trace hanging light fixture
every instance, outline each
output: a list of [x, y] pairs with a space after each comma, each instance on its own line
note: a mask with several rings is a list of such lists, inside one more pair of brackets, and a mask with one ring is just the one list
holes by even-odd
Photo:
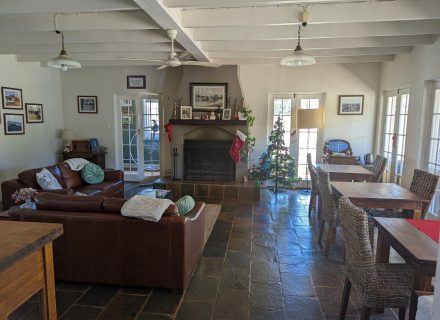
[[62, 44], [62, 48], [60, 53], [59, 56], [48, 61], [47, 62], [47, 66], [50, 67], [55, 68], [59, 68], [63, 71], [67, 71], [69, 69], [76, 69], [81, 68], [81, 64], [79, 62], [69, 58], [64, 46], [64, 33], [58, 30], [54, 30], [57, 34], [61, 34]]
[[299, 24], [298, 29], [298, 41], [297, 46], [293, 53], [293, 54], [290, 55], [283, 58], [282, 59], [280, 63], [281, 65], [290, 67], [311, 65], [316, 63], [316, 61], [315, 57], [308, 55], [307, 54], [303, 52], [300, 42], [301, 36], [301, 24]]

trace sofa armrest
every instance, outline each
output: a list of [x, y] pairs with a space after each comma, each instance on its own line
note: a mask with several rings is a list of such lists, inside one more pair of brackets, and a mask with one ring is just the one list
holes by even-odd
[[117, 170], [107, 169], [105, 170], [104, 171], [105, 176], [104, 180], [107, 181], [124, 181], [124, 172], [120, 170]]
[[12, 194], [16, 191], [21, 189], [22, 188], [27, 188], [28, 186], [21, 182], [17, 179], [15, 179], [11, 180], [5, 181], [1, 183], [2, 199], [3, 210], [7, 210], [14, 204], [12, 198]]
[[55, 189], [51, 190], [42, 190], [38, 192], [39, 194], [42, 193], [51, 193], [65, 195], [73, 195], [74, 193], [73, 189]]

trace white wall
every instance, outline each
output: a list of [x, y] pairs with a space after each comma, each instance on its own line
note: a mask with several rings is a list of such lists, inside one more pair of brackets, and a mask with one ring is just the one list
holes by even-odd
[[440, 40], [438, 40], [432, 45], [417, 46], [411, 54], [401, 54], [397, 56], [395, 61], [384, 63], [381, 80], [381, 90], [385, 90], [394, 89], [406, 85], [410, 85], [410, 103], [407, 127], [407, 135], [403, 178], [402, 182], [404, 186], [408, 187], [412, 178], [414, 168], [424, 168], [424, 159], [426, 152], [425, 148], [424, 129], [430, 126], [423, 116], [428, 112], [425, 98], [426, 90], [426, 81], [440, 78]]
[[[326, 110], [326, 120], [325, 127], [322, 131], [322, 140], [334, 138], [340, 138], [348, 140], [351, 144], [355, 155], [362, 155], [373, 152], [377, 95], [379, 87], [380, 71], [380, 63], [365, 63], [363, 64], [321, 64], [305, 67], [291, 68], [269, 65], [244, 65], [239, 67], [239, 77], [243, 92], [248, 105], [253, 109], [256, 119], [252, 132], [257, 139], [257, 143], [252, 158], [254, 162], [267, 147], [268, 96], [272, 93], [325, 93], [325, 100], [323, 104]], [[338, 95], [353, 94], [365, 95], [364, 104], [364, 114], [356, 116], [346, 116], [338, 115]]]
[[23, 97], [23, 107], [25, 102], [39, 103], [43, 104], [44, 123], [25, 124], [25, 135], [5, 135], [3, 113], [25, 114], [24, 110], [17, 110], [1, 109], [0, 148], [0, 181], [16, 178], [18, 172], [27, 169], [52, 164], [57, 162], [61, 144], [59, 137], [60, 131], [63, 127], [60, 75], [59, 71], [47, 68], [42, 68], [39, 63], [17, 63], [14, 55], [0, 55], [0, 85], [10, 87], [22, 89]]

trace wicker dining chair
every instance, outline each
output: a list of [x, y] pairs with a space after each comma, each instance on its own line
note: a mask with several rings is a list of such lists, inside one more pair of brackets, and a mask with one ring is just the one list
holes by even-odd
[[381, 182], [383, 174], [385, 170], [387, 162], [387, 158], [383, 157], [380, 155], [376, 155], [375, 159], [373, 163], [373, 170], [374, 175], [371, 182]]
[[313, 209], [317, 214], [318, 212], [318, 217], [319, 219], [319, 215], [316, 204], [319, 193], [317, 178], [317, 173], [315, 168], [313, 165], [310, 152], [307, 155], [307, 164], [310, 175], [311, 181], [311, 194], [309, 204], [309, 209], [308, 214], [310, 218], [311, 217], [311, 213]]
[[321, 245], [326, 222], [328, 225], [328, 232], [326, 242], [324, 249], [325, 256], [328, 256], [331, 244], [335, 241], [337, 226], [338, 228], [340, 224], [339, 219], [339, 213], [338, 206], [333, 196], [328, 173], [322, 170], [317, 170], [318, 180], [318, 186], [320, 194], [320, 198], [322, 202], [321, 208], [322, 212], [321, 223], [319, 232], [318, 243]]
[[345, 262], [346, 270], [346, 275], [341, 304], [339, 319], [344, 319], [348, 305], [351, 288], [353, 286], [359, 294], [360, 301], [362, 305], [361, 320], [369, 319], [369, 316], [372, 309], [385, 308], [399, 308], [399, 319], [405, 319], [406, 309], [410, 308], [410, 301], [413, 276], [412, 268], [406, 264], [376, 263], [371, 247], [369, 238], [368, 217], [365, 211], [355, 206], [346, 198], [340, 198], [339, 203], [341, 215], [341, 224], [344, 238], [346, 258]]

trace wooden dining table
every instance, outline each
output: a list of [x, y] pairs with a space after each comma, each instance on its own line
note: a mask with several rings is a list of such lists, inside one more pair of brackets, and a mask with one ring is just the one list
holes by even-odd
[[330, 181], [370, 181], [374, 177], [374, 173], [358, 165], [348, 165], [326, 164], [315, 164], [315, 168], [329, 173]]
[[396, 184], [392, 183], [352, 182], [345, 182], [335, 181], [331, 183], [335, 197], [343, 197], [347, 198], [355, 205], [359, 207], [366, 208], [404, 209], [413, 211], [413, 218], [421, 219], [421, 217], [423, 204], [427, 201], [414, 193]]
[[437, 249], [438, 243], [422, 231], [410, 223], [409, 220], [397, 218], [373, 218], [378, 229], [378, 233], [376, 259], [377, 263], [389, 263], [390, 251], [391, 246], [414, 270], [413, 293], [411, 298], [410, 319], [415, 319], [417, 307], [417, 298], [415, 293], [417, 290], [424, 291], [430, 291], [431, 283], [431, 277], [435, 276], [437, 256]]

